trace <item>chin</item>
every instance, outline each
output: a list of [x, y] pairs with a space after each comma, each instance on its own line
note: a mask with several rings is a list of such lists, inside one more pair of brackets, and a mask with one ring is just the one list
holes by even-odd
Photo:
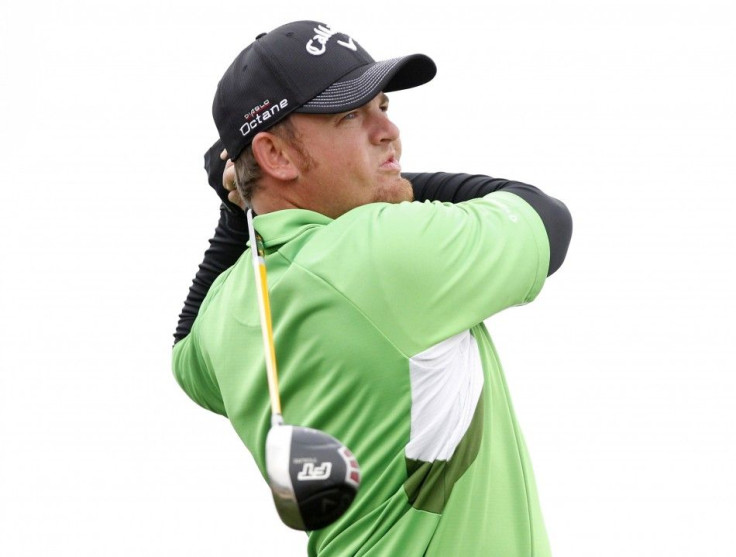
[[414, 199], [413, 188], [410, 182], [402, 177], [398, 177], [396, 181], [385, 187], [379, 194], [377, 201], [380, 201], [392, 203], [400, 203], [406, 201], [413, 201]]

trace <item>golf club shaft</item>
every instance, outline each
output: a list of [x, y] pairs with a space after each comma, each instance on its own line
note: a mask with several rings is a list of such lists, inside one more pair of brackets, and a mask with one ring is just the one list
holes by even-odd
[[274, 423], [282, 423], [281, 416], [281, 405], [278, 387], [278, 378], [269, 299], [265, 261], [265, 252], [262, 247], [262, 241], [255, 231], [253, 223], [252, 209], [247, 210], [247, 219], [252, 255], [253, 266], [256, 282], [257, 295], [267, 374], [272, 414]]

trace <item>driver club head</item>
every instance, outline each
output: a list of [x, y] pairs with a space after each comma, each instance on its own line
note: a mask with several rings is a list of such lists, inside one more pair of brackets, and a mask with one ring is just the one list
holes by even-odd
[[324, 528], [342, 516], [356, 496], [360, 482], [360, 468], [355, 458], [345, 446], [333, 437], [321, 431], [309, 428], [289, 425], [273, 425], [269, 431], [266, 442], [266, 459], [267, 471], [274, 501], [281, 520], [292, 529], [310, 531]]

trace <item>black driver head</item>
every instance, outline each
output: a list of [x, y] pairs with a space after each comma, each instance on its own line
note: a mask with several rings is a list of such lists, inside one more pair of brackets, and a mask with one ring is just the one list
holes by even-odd
[[288, 425], [274, 425], [269, 432], [266, 444], [266, 459], [268, 475], [275, 504], [281, 520], [291, 528], [310, 531], [324, 528], [342, 516], [356, 496], [360, 482], [360, 469], [356, 459], [346, 447], [332, 436], [314, 429]]

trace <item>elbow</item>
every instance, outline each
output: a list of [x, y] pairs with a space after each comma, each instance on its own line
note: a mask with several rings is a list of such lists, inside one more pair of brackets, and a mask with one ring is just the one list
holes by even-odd
[[571, 239], [573, 226], [571, 214], [566, 205], [558, 200], [555, 200], [556, 207], [551, 212], [553, 217], [545, 220], [545, 225], [549, 241], [550, 251], [550, 257], [548, 277], [559, 269], [565, 260]]

